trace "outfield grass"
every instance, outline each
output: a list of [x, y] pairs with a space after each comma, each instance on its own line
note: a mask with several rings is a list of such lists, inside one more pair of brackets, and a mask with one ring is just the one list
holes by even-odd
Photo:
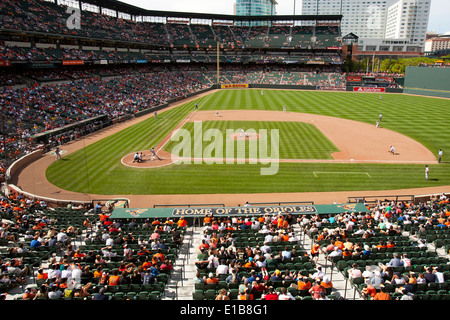
[[[278, 173], [272, 176], [260, 176], [260, 169], [268, 165], [237, 164], [233, 165], [174, 165], [153, 169], [137, 169], [123, 166], [120, 161], [123, 156], [136, 151], [148, 149], [160, 141], [194, 109], [194, 103], [198, 102], [200, 110], [234, 109], [239, 110], [281, 110], [284, 105], [288, 111], [327, 115], [375, 124], [379, 114], [383, 114], [382, 126], [408, 136], [420, 142], [436, 154], [441, 147], [444, 151], [444, 163], [450, 152], [450, 129], [446, 126], [450, 119], [450, 100], [394, 94], [383, 94], [383, 100], [379, 99], [380, 94], [338, 92], [275, 90], [264, 90], [264, 96], [257, 90], [222, 90], [160, 114], [157, 120], [153, 117], [64, 157], [62, 161], [55, 162], [46, 170], [47, 177], [50, 182], [66, 190], [85, 193], [110, 194], [156, 194], [227, 193], [306, 192], [360, 190], [381, 190], [446, 185], [450, 184], [449, 164], [431, 165], [431, 181], [424, 181], [424, 165], [387, 164], [280, 163]], [[300, 158], [296, 151], [285, 148], [283, 152], [288, 156]], [[255, 128], [263, 126], [253, 123]], [[229, 124], [241, 127], [239, 123]], [[214, 127], [220, 124], [210, 123]]]

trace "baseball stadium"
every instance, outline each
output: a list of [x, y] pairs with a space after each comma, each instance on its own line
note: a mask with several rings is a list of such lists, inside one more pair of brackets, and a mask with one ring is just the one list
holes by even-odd
[[86, 0], [82, 4], [119, 13], [114, 15], [101, 13], [44, 0], [4, 0], [0, 5], [0, 93], [2, 126], [1, 155], [2, 172], [1, 293], [5, 300], [186, 300], [199, 303], [212, 300], [293, 300], [293, 304], [307, 300], [450, 300], [450, 173], [448, 160], [450, 128], [450, 69], [446, 63], [406, 67], [405, 73], [344, 71], [348, 48], [341, 33], [342, 15], [245, 16], [148, 10], [113, 0]]

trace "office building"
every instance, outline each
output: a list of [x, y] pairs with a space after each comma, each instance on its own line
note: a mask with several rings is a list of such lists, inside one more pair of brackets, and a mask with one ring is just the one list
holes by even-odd
[[[386, 51], [386, 44], [402, 44], [405, 51], [423, 51], [425, 43], [431, 3], [431, 0], [303, 0], [302, 5], [302, 14], [342, 14], [341, 33], [344, 35], [352, 33], [358, 36], [359, 38], [372, 46], [376, 43], [381, 43], [386, 40], [384, 43]], [[401, 51], [398, 45], [395, 50]]]
[[277, 3], [276, 0], [236, 0], [235, 9], [235, 15], [244, 16], [255, 16], [272, 15], [276, 15], [276, 7]]

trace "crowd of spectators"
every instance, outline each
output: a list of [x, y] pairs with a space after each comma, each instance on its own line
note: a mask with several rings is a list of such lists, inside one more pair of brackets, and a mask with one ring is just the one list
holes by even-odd
[[30, 63], [37, 62], [43, 63], [59, 62], [63, 60], [80, 60], [84, 62], [88, 62], [104, 60], [111, 61], [138, 60], [144, 60], [147, 58], [145, 54], [138, 52], [134, 52], [110, 50], [83, 50], [72, 48], [64, 48], [58, 49], [54, 47], [43, 48], [29, 47], [22, 47], [2, 44], [0, 47], [0, 60], [15, 62], [26, 62]]
[[[217, 218], [212, 215], [206, 215], [203, 221], [204, 226], [196, 262], [197, 272], [194, 284], [217, 284], [221, 281], [228, 287], [221, 289], [216, 299], [251, 300], [295, 300], [296, 292], [300, 290], [312, 298], [317, 300], [328, 299], [327, 295], [331, 294], [333, 285], [328, 276], [323, 272], [321, 267], [312, 263], [307, 252], [303, 250], [298, 232], [293, 227], [299, 221], [291, 214], [282, 213], [270, 215]], [[306, 263], [302, 272], [291, 268], [295, 262]], [[255, 244], [246, 243], [248, 237], [258, 237], [262, 239]], [[233, 296], [231, 288], [237, 289]]]
[[[363, 286], [361, 293], [364, 299], [383, 300], [412, 300], [425, 289], [418, 289], [417, 285], [421, 283], [429, 283], [444, 284], [449, 280], [443, 269], [448, 263], [448, 258], [429, 260], [424, 267], [414, 268], [413, 264], [421, 264], [412, 256], [411, 251], [428, 250], [426, 245], [431, 242], [426, 238], [427, 230], [440, 230], [446, 232], [450, 226], [450, 219], [449, 198], [444, 194], [434, 196], [427, 202], [389, 201], [376, 203], [372, 208], [366, 203], [370, 210], [366, 213], [350, 212], [326, 216], [303, 216], [299, 221], [304, 232], [310, 235], [314, 243], [311, 249], [311, 256], [317, 258], [321, 255], [331, 261], [353, 261], [350, 266], [342, 270], [349, 280], [360, 279]], [[365, 265], [365, 268], [358, 265], [358, 259], [369, 259], [378, 252], [393, 252], [387, 259], [374, 265]], [[413, 239], [412, 243], [402, 247], [398, 242], [407, 229], [407, 239]], [[403, 252], [395, 251], [399, 248], [408, 248]], [[388, 285], [393, 285], [394, 289], [387, 291]], [[372, 237], [378, 240], [371, 241]], [[432, 293], [436, 294], [437, 289]]]
[[[379, 249], [389, 250], [400, 245], [392, 239], [415, 226], [419, 228], [409, 236], [417, 240], [417, 248], [426, 247], [426, 230], [430, 228], [448, 229], [450, 225], [449, 197], [442, 193], [433, 197], [427, 202], [416, 203], [403, 201], [379, 202], [366, 212], [348, 212], [330, 215], [294, 215], [285, 213], [245, 216], [216, 217], [212, 215], [205, 215], [195, 264], [198, 270], [193, 284], [214, 284], [225, 283], [228, 289], [218, 290], [217, 299], [250, 300], [295, 300], [301, 290], [303, 299], [326, 300], [335, 293], [332, 281], [318, 261], [319, 255], [330, 260], [339, 255], [343, 258], [374, 254]], [[12, 193], [0, 198], [0, 243], [2, 247], [0, 255], [0, 286], [4, 292], [18, 286], [24, 287], [22, 299], [59, 299], [63, 298], [108, 299], [108, 288], [125, 284], [151, 284], [157, 282], [159, 274], [173, 270], [173, 260], [167, 250], [174, 244], [181, 245], [187, 221], [182, 218], [111, 220], [112, 207], [98, 202], [95, 206], [76, 206], [69, 204], [64, 212], [53, 209], [45, 202]], [[414, 259], [409, 253], [393, 253], [387, 261], [376, 266], [368, 265], [363, 269], [355, 262], [344, 271], [350, 281], [362, 277], [366, 285], [361, 292], [363, 299], [384, 300], [408, 300], [415, 299], [417, 285], [433, 283], [438, 284], [446, 283], [448, 275], [437, 265], [429, 264], [420, 272], [396, 272], [398, 267], [411, 267]], [[314, 243], [307, 252], [301, 239], [303, 233], [310, 235]], [[375, 243], [367, 241], [378, 234], [386, 236]], [[38, 285], [36, 289], [26, 288], [30, 280]], [[304, 270], [292, 267], [297, 262], [302, 262]], [[386, 291], [389, 285], [395, 285], [395, 292]], [[353, 235], [361, 235], [361, 241], [354, 242]], [[236, 288], [236, 296], [230, 295], [230, 288]], [[252, 237], [261, 238], [256, 244], [251, 242]]]
[[[0, 286], [3, 293], [21, 285], [23, 294], [19, 299], [25, 300], [75, 298], [96, 300], [105, 298], [104, 294], [108, 287], [129, 284], [156, 284], [160, 273], [171, 273], [176, 254], [171, 254], [170, 248], [177, 248], [182, 244], [187, 223], [183, 218], [174, 220], [169, 218], [164, 220], [155, 219], [137, 220], [110, 219], [112, 207], [98, 202], [95, 207], [89, 206], [75, 206], [69, 203], [66, 208], [49, 208], [46, 203], [12, 193], [8, 197], [4, 196], [0, 199], [0, 212], [2, 219], [0, 238], [2, 249], [0, 249]], [[35, 287], [27, 285], [35, 282]], [[89, 247], [90, 243], [96, 247]]]
[[[278, 27], [273, 27], [274, 31], [268, 34], [269, 27], [251, 26], [219, 26], [199, 25], [193, 28], [181, 21], [166, 23], [139, 22], [84, 10], [80, 14], [80, 28], [68, 28], [66, 22], [72, 16], [67, 11], [67, 6], [39, 0], [21, 0], [17, 1], [5, 0], [0, 5], [0, 28], [17, 30], [52, 33], [102, 39], [166, 45], [173, 44], [194, 46], [201, 45], [208, 45], [220, 39], [225, 46], [240, 47], [255, 38], [268, 36], [266, 44], [271, 42], [272, 38], [281, 36], [280, 31], [286, 39], [289, 32], [289, 27], [282, 30]], [[336, 36], [338, 28], [334, 26], [322, 26], [316, 28], [316, 34], [327, 35]], [[313, 34], [314, 27], [307, 26], [297, 26], [292, 28], [292, 34]]]
[[10, 87], [5, 87], [0, 92], [0, 102], [3, 107], [5, 134], [1, 150], [6, 144], [8, 156], [12, 162], [18, 156], [31, 150], [31, 137], [35, 134], [79, 122], [79, 121], [105, 115], [111, 120], [162, 104], [169, 100], [178, 98], [205, 88], [198, 73], [183, 74], [175, 66], [158, 67], [152, 68], [151, 66], [133, 67], [109, 67], [110, 75], [121, 75], [111, 79], [102, 79], [89, 71], [100, 72], [94, 69], [87, 69], [80, 71], [67, 69], [53, 70], [41, 70], [25, 72], [24, 74], [37, 80], [44, 78], [48, 80], [68, 80], [61, 83], [34, 86], [14, 89]]

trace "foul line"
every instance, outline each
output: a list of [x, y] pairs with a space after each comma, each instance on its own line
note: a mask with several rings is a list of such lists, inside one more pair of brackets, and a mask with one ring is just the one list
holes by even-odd
[[317, 174], [364, 174], [371, 178], [371, 175], [367, 172], [336, 172], [338, 171], [332, 172], [324, 172], [318, 171], [320, 172], [314, 171], [313, 172], [314, 176], [317, 177]]
[[157, 149], [156, 153], [158, 153], [171, 139], [184, 125], [187, 122], [196, 114], [197, 110], [196, 110], [192, 112], [191, 113], [191, 114], [186, 118], [185, 119], [180, 126], [173, 131], [169, 134], [171, 136]]

